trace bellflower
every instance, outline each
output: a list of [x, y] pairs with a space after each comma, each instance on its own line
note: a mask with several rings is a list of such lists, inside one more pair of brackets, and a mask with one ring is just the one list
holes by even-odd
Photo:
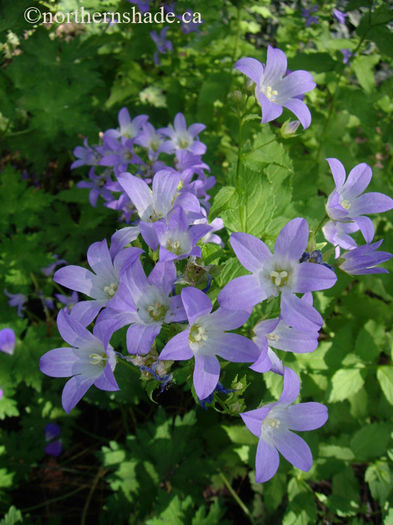
[[51, 350], [42, 356], [40, 360], [40, 371], [51, 377], [71, 377], [64, 386], [62, 397], [62, 403], [64, 410], [68, 413], [72, 410], [93, 384], [101, 390], [114, 391], [119, 389], [113, 374], [116, 363], [116, 358], [112, 347], [104, 345], [98, 327], [94, 327], [94, 335], [87, 330], [84, 326], [64, 311], [60, 311], [57, 318], [58, 329], [62, 337], [71, 347], [62, 347]]
[[311, 14], [315, 12], [319, 9], [318, 8], [317, 6], [313, 6], [311, 9], [303, 8], [301, 8], [301, 16], [306, 19], [305, 20], [305, 24], [307, 28], [308, 27], [313, 24], [317, 24], [319, 23], [318, 18], [318, 16], [314, 16]]
[[77, 188], [83, 188], [90, 189], [89, 196], [89, 201], [92, 207], [96, 207], [99, 196], [101, 196], [105, 200], [111, 200], [113, 197], [111, 193], [106, 186], [107, 182], [110, 180], [110, 176], [106, 171], [99, 175], [95, 175], [94, 167], [89, 170], [89, 177], [90, 181], [81, 181], [77, 183]]
[[167, 323], [184, 321], [186, 317], [180, 296], [170, 297], [176, 277], [176, 269], [174, 263], [157, 263], [147, 279], [141, 263], [138, 259], [126, 267], [122, 274], [117, 294], [108, 304], [107, 308], [101, 313], [97, 320], [97, 325], [105, 336], [103, 341], [108, 343], [113, 333], [126, 325], [130, 325], [127, 332], [127, 349], [130, 354], [145, 354], [149, 352], [156, 336], [160, 333], [163, 322]]
[[44, 434], [45, 432], [45, 440], [47, 444], [45, 448], [45, 453], [52, 456], [56, 457], [60, 455], [62, 450], [62, 444], [60, 439], [55, 439], [60, 436], [61, 432], [59, 425], [52, 423], [48, 423], [45, 427]]
[[286, 75], [287, 71], [287, 59], [285, 53], [281, 50], [268, 46], [266, 66], [254, 58], [242, 58], [236, 62], [235, 67], [249, 78], [256, 84], [255, 91], [255, 96], [262, 109], [262, 123], [266, 123], [276, 119], [281, 115], [284, 107], [290, 110], [298, 119], [301, 123], [304, 129], [310, 126], [311, 120], [311, 114], [307, 106], [300, 98], [305, 93], [314, 89], [316, 85], [310, 72], [300, 70], [294, 71]]
[[339, 265], [340, 269], [351, 275], [371, 274], [384, 273], [390, 273], [384, 268], [377, 267], [377, 265], [387, 261], [393, 256], [390, 252], [377, 252], [378, 249], [382, 243], [382, 240], [379, 241], [371, 244], [367, 244], [350, 250], [350, 251], [342, 253], [343, 262]]
[[99, 164], [101, 156], [99, 152], [93, 147], [93, 148], [88, 145], [87, 138], [84, 141], [84, 147], [78, 145], [73, 151], [74, 156], [77, 158], [71, 165], [70, 169], [74, 169], [78, 167], [86, 165], [89, 166], [93, 166]]
[[155, 226], [155, 230], [160, 244], [159, 259], [162, 262], [178, 260], [191, 256], [201, 257], [201, 249], [195, 244], [205, 235], [211, 231], [211, 226], [204, 224], [199, 224], [190, 226], [185, 212], [181, 206], [175, 206], [168, 216], [167, 223], [157, 222]]
[[144, 125], [148, 122], [148, 115], [139, 115], [132, 119], [127, 109], [125, 107], [120, 110], [118, 115], [119, 127], [118, 129], [110, 129], [105, 132], [104, 137], [106, 138], [111, 137], [117, 139], [121, 138], [122, 142], [128, 141], [130, 139], [136, 139], [140, 134]]
[[70, 289], [83, 293], [94, 300], [88, 301], [81, 301], [74, 305], [72, 309], [72, 316], [77, 319], [86, 326], [94, 319], [100, 310], [116, 293], [119, 283], [119, 275], [123, 265], [126, 261], [129, 262], [138, 257], [142, 250], [133, 247], [122, 250], [112, 260], [106, 240], [91, 244], [87, 252], [87, 260], [94, 273], [82, 267], [73, 265], [69, 265], [57, 270], [53, 278], [55, 282]]
[[196, 136], [203, 131], [206, 126], [200, 123], [194, 123], [188, 129], [187, 127], [185, 118], [182, 113], [178, 113], [175, 117], [174, 122], [174, 126], [170, 125], [165, 128], [158, 130], [169, 138], [168, 144], [170, 145], [170, 151], [173, 152], [181, 150], [186, 150], [195, 155], [203, 155], [206, 151], [206, 146]]
[[166, 35], [169, 28], [168, 25], [162, 29], [158, 35], [155, 31], [150, 31], [150, 36], [155, 43], [157, 47], [157, 51], [155, 51], [153, 59], [156, 65], [161, 65], [161, 62], [159, 58], [159, 53], [164, 54], [168, 51], [172, 51], [173, 47], [171, 41], [166, 39]]
[[265, 482], [271, 479], [277, 471], [279, 464], [279, 452], [294, 466], [304, 471], [310, 470], [312, 463], [312, 455], [309, 447], [306, 442], [291, 431], [308, 431], [316, 429], [324, 425], [328, 418], [327, 406], [314, 402], [301, 403], [290, 406], [299, 396], [300, 382], [296, 373], [289, 368], [285, 368], [282, 393], [278, 401], [244, 413], [240, 414], [248, 429], [259, 438], [256, 456], [256, 482]]
[[[333, 223], [329, 222], [323, 228], [324, 235], [329, 241], [344, 248], [349, 249], [356, 247], [356, 243], [347, 234], [360, 230], [367, 243], [371, 242], [374, 236], [374, 228], [372, 220], [364, 215], [387, 211], [393, 208], [393, 199], [381, 193], [373, 192], [363, 193], [372, 179], [372, 169], [365, 163], [359, 164], [352, 169], [347, 178], [343, 164], [336, 158], [327, 158], [336, 186], [335, 190], [329, 195], [326, 207], [326, 211]], [[337, 229], [338, 223], [351, 224], [346, 228]]]
[[335, 8], [334, 8], [332, 12], [334, 17], [340, 24], [344, 24], [345, 25], [346, 20], [345, 20], [348, 15], [348, 14], [341, 11]]
[[333, 286], [337, 279], [335, 273], [325, 266], [308, 262], [298, 263], [307, 245], [309, 232], [306, 220], [302, 218], [295, 218], [285, 225], [277, 237], [273, 255], [262, 241], [249, 234], [243, 233], [232, 233], [230, 242], [240, 263], [253, 274], [236, 278], [228, 283], [218, 295], [218, 301], [223, 308], [250, 310], [253, 306], [270, 297], [277, 296], [281, 293], [281, 316], [286, 323], [300, 330], [318, 330], [324, 323], [319, 313], [307, 301], [303, 301], [294, 294], [326, 289]]
[[63, 259], [59, 259], [57, 254], [53, 254], [53, 259], [55, 259], [55, 261], [46, 267], [42, 268], [41, 267], [41, 271], [45, 276], [49, 276], [52, 275], [58, 265], [66, 264], [66, 261]]
[[141, 131], [138, 136], [135, 140], [135, 143], [139, 145], [148, 149], [148, 156], [150, 161], [154, 161], [157, 160], [159, 153], [164, 152], [169, 153], [171, 149], [169, 144], [165, 141], [165, 137], [149, 123], [145, 123]]
[[174, 337], [165, 345], [159, 357], [162, 360], [187, 360], [194, 357], [195, 361], [193, 380], [196, 393], [199, 399], [205, 399], [213, 392], [217, 385], [220, 373], [220, 366], [217, 355], [229, 361], [236, 362], [253, 362], [259, 357], [259, 351], [256, 345], [248, 339], [240, 335], [225, 332], [238, 328], [246, 322], [249, 316], [248, 312], [238, 310], [232, 311], [220, 308], [211, 314], [212, 304], [208, 296], [198, 289], [191, 287], [182, 289], [181, 296], [190, 326], [185, 330]]
[[15, 334], [13, 330], [9, 328], [5, 328], [0, 330], [0, 351], [11, 355], [13, 354], [16, 342]]
[[17, 314], [19, 317], [23, 317], [23, 312], [25, 308], [25, 304], [27, 300], [26, 296], [22, 294], [15, 294], [9, 293], [5, 288], [4, 290], [4, 294], [8, 296], [10, 300], [8, 302], [9, 306], [13, 307], [17, 307]]

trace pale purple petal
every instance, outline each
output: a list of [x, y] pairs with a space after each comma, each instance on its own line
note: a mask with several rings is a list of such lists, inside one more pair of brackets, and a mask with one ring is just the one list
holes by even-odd
[[146, 182], [141, 179], [130, 174], [130, 173], [125, 172], [117, 176], [118, 181], [134, 205], [137, 209], [139, 217], [143, 218], [142, 217], [148, 208], [152, 206], [153, 202], [153, 198], [152, 193], [149, 187]]
[[278, 404], [288, 405], [292, 403], [296, 400], [299, 395], [300, 391], [300, 381], [298, 375], [291, 369], [285, 366], [284, 373], [283, 388]]
[[305, 130], [310, 126], [312, 118], [310, 111], [306, 104], [303, 101], [296, 98], [291, 98], [282, 105], [290, 110], [298, 119], [302, 125]]
[[291, 73], [287, 76], [281, 80], [281, 82], [277, 85], [277, 89], [279, 93], [278, 98], [279, 102], [286, 103], [289, 99], [293, 99], [301, 95], [314, 89], [316, 85], [313, 79], [312, 74], [306, 71], [302, 70], [298, 70]]
[[361, 232], [366, 242], [369, 243], [373, 240], [375, 231], [374, 229], [374, 225], [372, 221], [369, 217], [364, 216], [360, 216], [355, 219], [356, 224], [358, 225]]
[[343, 165], [338, 159], [334, 158], [327, 158], [326, 161], [328, 162], [337, 188], [340, 188], [345, 182], [346, 174], [345, 169]]
[[312, 466], [312, 456], [310, 448], [302, 438], [295, 434], [289, 431], [285, 432], [278, 432], [274, 434], [274, 444], [278, 450], [291, 464], [300, 469], [307, 472]]
[[162, 217], [166, 217], [171, 208], [172, 208], [178, 185], [180, 180], [180, 176], [165, 170], [157, 172], [154, 176], [152, 186], [153, 193], [154, 209], [157, 213], [161, 213]]
[[78, 357], [75, 353], [72, 348], [65, 347], [63, 348], [58, 348], [51, 350], [43, 355], [40, 359], [39, 365], [41, 372], [51, 377], [68, 377], [73, 375], [73, 370], [74, 364], [78, 361]]
[[102, 306], [100, 301], [93, 300], [91, 301], [81, 301], [75, 304], [72, 309], [70, 314], [72, 318], [79, 322], [84, 326], [88, 326], [95, 318], [98, 314]]
[[274, 254], [284, 257], [287, 257], [291, 260], [299, 260], [301, 257], [307, 246], [309, 231], [307, 221], [302, 218], [295, 218], [288, 222], [282, 229], [279, 234], [275, 243]]
[[172, 262], [162, 263], [164, 262], [157, 262], [148, 277], [148, 282], [156, 286], [164, 291], [168, 296], [171, 291], [177, 274], [175, 264]]
[[277, 118], [281, 115], [283, 110], [281, 106], [272, 102], [261, 92], [257, 96], [262, 109], [262, 123], [267, 123]]
[[292, 288], [292, 291], [296, 293], [302, 293], [332, 288], [338, 279], [334, 271], [322, 265], [308, 262], [304, 262], [299, 264], [295, 283]]
[[192, 325], [198, 317], [205, 315], [210, 313], [212, 308], [212, 304], [209, 298], [205, 293], [198, 289], [193, 287], [186, 287], [181, 292], [181, 296], [186, 313], [190, 324]]
[[113, 258], [120, 252], [120, 250], [133, 241], [138, 237], [139, 233], [139, 226], [132, 226], [130, 227], [126, 227], [121, 229], [117, 231], [112, 235], [111, 240], [110, 253]]
[[296, 295], [282, 291], [281, 300], [281, 316], [287, 324], [299, 330], [312, 331], [319, 330], [323, 323], [323, 319], [316, 309], [312, 306], [302, 301]]
[[286, 74], [287, 70], [287, 59], [285, 54], [282, 50], [274, 48], [269, 45], [268, 47], [266, 64], [263, 76], [263, 80], [264, 84], [269, 85], [274, 85]]
[[159, 334], [161, 329], [161, 325], [154, 324], [150, 325], [134, 324], [129, 327], [127, 333], [127, 349], [130, 354], [145, 354], [149, 352], [157, 335]]
[[15, 345], [16, 340], [14, 331], [9, 328], [5, 328], [0, 330], [0, 351], [4, 352], [8, 354], [12, 355], [14, 351]]
[[199, 399], [205, 399], [213, 392], [218, 383], [220, 372], [220, 367], [218, 359], [214, 356], [207, 356], [195, 355], [195, 366], [193, 376], [193, 381], [196, 393]]
[[176, 114], [174, 121], [174, 125], [176, 132], [188, 130], [187, 129], [186, 122], [185, 118], [183, 114], [179, 112], [179, 113]]
[[248, 57], [239, 59], [235, 64], [234, 67], [240, 71], [258, 85], [264, 70], [263, 65], [259, 61], [254, 58]]
[[267, 443], [262, 439], [260, 439], [258, 444], [256, 456], [256, 480], [258, 483], [265, 482], [269, 480], [274, 476], [277, 471], [279, 464], [279, 455], [276, 449]]
[[173, 337], [165, 346], [161, 352], [159, 358], [161, 360], [187, 360], [193, 357], [193, 353], [188, 343], [189, 328]]
[[247, 427], [255, 436], [260, 437], [262, 428], [262, 423], [270, 411], [277, 403], [270, 403], [259, 408], [249, 411], [240, 414], [240, 415]]
[[371, 168], [368, 164], [364, 163], [360, 163], [351, 170], [345, 183], [343, 195], [345, 199], [351, 200], [361, 194], [366, 189], [370, 182], [372, 177], [372, 172]]
[[107, 391], [118, 391], [119, 387], [117, 383], [112, 370], [109, 362], [107, 362], [104, 369], [103, 373], [94, 381], [94, 386], [102, 390]]
[[268, 334], [272, 333], [280, 322], [280, 318], [272, 318], [274, 319], [269, 319], [263, 320], [257, 323], [257, 324], [254, 328], [254, 332], [256, 335], [258, 339], [263, 338]]
[[351, 215], [354, 216], [377, 213], [381, 213], [389, 210], [393, 208], [393, 199], [386, 195], [381, 193], [375, 192], [371, 192], [364, 194], [355, 199], [351, 207]]
[[298, 330], [289, 326], [282, 322], [280, 322], [279, 326], [273, 333], [277, 336], [277, 340], [273, 340], [269, 342], [269, 345], [276, 349], [298, 353], [306, 353], [314, 351], [318, 345], [318, 330], [310, 331]]
[[214, 323], [218, 326], [224, 330], [233, 330], [238, 328], [242, 326], [248, 320], [249, 316], [249, 312], [238, 310], [227, 310], [221, 307], [211, 314], [211, 319], [214, 319]]
[[90, 271], [81, 267], [73, 265], [68, 265], [68, 266], [61, 268], [55, 272], [53, 279], [55, 282], [72, 290], [78, 291], [90, 296], [95, 284], [95, 275]]
[[189, 134], [194, 138], [205, 129], [206, 129], [206, 126], [203, 124], [199, 123], [195, 123], [191, 125], [190, 126], [188, 130]]
[[288, 425], [289, 429], [299, 431], [308, 431], [316, 429], [324, 425], [328, 418], [328, 408], [322, 404], [314, 402], [309, 402], [307, 403], [302, 403], [291, 406], [288, 409], [286, 421]]
[[268, 351], [267, 342], [266, 340], [266, 345], [262, 349], [260, 344], [259, 346], [260, 352], [261, 352], [259, 357], [249, 368], [259, 373], [264, 373], [271, 370], [272, 364], [271, 360], [268, 354]]
[[110, 283], [111, 282], [116, 282], [117, 278], [116, 274], [115, 274], [112, 261], [106, 240], [93, 243], [88, 249], [87, 254], [88, 263], [100, 280]]
[[87, 343], [97, 344], [98, 340], [80, 323], [74, 319], [68, 314], [64, 310], [60, 310], [57, 319], [57, 324], [59, 332], [62, 338], [68, 343], [76, 348], [83, 346]]
[[95, 379], [87, 378], [82, 380], [77, 376], [73, 376], [65, 385], [62, 394], [62, 404], [65, 411], [69, 413], [82, 398], [93, 383]]
[[127, 109], [127, 108], [124, 107], [119, 111], [118, 118], [119, 123], [122, 129], [123, 128], [127, 128], [131, 123], [131, 121], [129, 113]]
[[266, 260], [272, 257], [272, 255], [268, 247], [259, 239], [249, 234], [239, 232], [241, 233], [233, 233], [230, 238], [230, 243], [237, 257], [242, 265], [248, 270], [252, 272], [256, 272], [260, 270]]
[[251, 311], [253, 306], [266, 299], [266, 295], [262, 289], [256, 275], [247, 275], [236, 278], [228, 283], [221, 291], [218, 296], [218, 302], [224, 309]]
[[260, 354], [260, 351], [254, 342], [245, 337], [238, 334], [224, 333], [219, 337], [219, 344], [215, 351], [217, 355], [231, 362], [255, 362], [258, 358]]

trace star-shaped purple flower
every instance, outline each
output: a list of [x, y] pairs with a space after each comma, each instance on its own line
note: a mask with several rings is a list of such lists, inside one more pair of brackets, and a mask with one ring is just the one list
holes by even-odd
[[342, 254], [343, 262], [339, 265], [340, 269], [351, 275], [371, 274], [384, 273], [390, 273], [384, 268], [377, 267], [377, 265], [387, 261], [393, 257], [393, 256], [390, 252], [377, 251], [383, 241], [381, 240], [377, 242], [360, 246]]
[[266, 66], [254, 58], [246, 57], [237, 61], [234, 67], [243, 73], [255, 83], [255, 96], [262, 108], [262, 123], [267, 123], [279, 117], [282, 113], [284, 107], [290, 110], [300, 121], [304, 129], [310, 126], [311, 120], [311, 114], [308, 108], [301, 98], [305, 93], [314, 89], [316, 85], [310, 72], [301, 70], [293, 71], [287, 75], [287, 59], [285, 53], [281, 50], [268, 46]]
[[308, 431], [316, 429], [324, 425], [328, 418], [328, 410], [324, 405], [314, 402], [301, 403], [290, 406], [298, 397], [300, 389], [300, 382], [296, 373], [289, 368], [285, 368], [282, 394], [278, 402], [268, 404], [260, 408], [240, 414], [247, 427], [259, 440], [256, 457], [256, 482], [265, 482], [271, 479], [277, 471], [279, 464], [279, 452], [291, 463], [296, 467], [304, 471], [310, 470], [312, 463], [312, 455], [309, 447], [306, 442], [291, 431]]
[[184, 115], [181, 113], [177, 113], [174, 120], [174, 126], [170, 125], [165, 128], [158, 130], [169, 138], [170, 151], [173, 152], [181, 150], [185, 150], [190, 152], [195, 155], [203, 155], [206, 151], [206, 146], [199, 139], [197, 135], [203, 131], [206, 127], [204, 124], [198, 123], [191, 124], [188, 129]]
[[192, 287], [182, 289], [181, 296], [190, 326], [185, 330], [174, 337], [166, 344], [159, 357], [162, 360], [186, 360], [195, 357], [195, 365], [193, 379], [195, 390], [199, 399], [206, 399], [214, 390], [218, 382], [220, 373], [220, 366], [217, 355], [229, 361], [236, 362], [254, 362], [259, 356], [259, 349], [253, 342], [241, 335], [225, 332], [238, 328], [248, 320], [249, 313], [240, 310], [232, 311], [220, 308], [211, 314], [212, 304], [208, 296], [200, 290]]

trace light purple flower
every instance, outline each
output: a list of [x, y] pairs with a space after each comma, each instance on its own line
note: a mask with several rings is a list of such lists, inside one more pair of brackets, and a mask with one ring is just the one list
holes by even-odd
[[90, 189], [89, 197], [89, 201], [92, 207], [96, 207], [99, 196], [101, 196], [105, 200], [112, 200], [112, 194], [106, 187], [107, 182], [111, 180], [107, 170], [103, 173], [99, 175], [95, 175], [95, 171], [93, 166], [89, 171], [89, 177], [90, 181], [81, 181], [77, 183], [77, 188], [83, 188]]
[[[356, 248], [356, 243], [347, 234], [360, 230], [367, 243], [371, 242], [374, 236], [374, 228], [372, 220], [364, 215], [387, 211], [393, 208], [393, 199], [381, 193], [373, 192], [363, 193], [372, 179], [372, 169], [365, 163], [359, 164], [352, 169], [347, 178], [343, 164], [336, 158], [327, 158], [336, 186], [335, 190], [329, 195], [326, 207], [326, 211], [333, 223], [329, 222], [323, 228], [324, 234], [328, 241], [347, 249]], [[351, 226], [344, 228], [337, 228], [338, 223], [345, 223]]]
[[169, 151], [173, 152], [181, 150], [185, 150], [190, 152], [195, 155], [203, 155], [206, 151], [206, 145], [199, 141], [197, 135], [203, 131], [207, 127], [203, 124], [199, 123], [194, 123], [188, 129], [184, 115], [181, 113], [177, 113], [174, 120], [174, 126], [170, 125], [165, 128], [161, 128], [159, 131], [170, 139], [167, 143], [171, 146]]
[[229, 361], [236, 362], [253, 362], [259, 357], [259, 351], [256, 345], [248, 339], [240, 335], [225, 332], [238, 328], [248, 320], [249, 313], [239, 310], [231, 311], [220, 308], [211, 314], [212, 304], [208, 296], [198, 289], [191, 287], [182, 289], [181, 296], [190, 327], [174, 337], [166, 344], [159, 357], [162, 360], [187, 360], [194, 357], [195, 361], [193, 380], [196, 393], [199, 399], [206, 399], [214, 390], [218, 382], [220, 373], [220, 366], [217, 355]]
[[286, 323], [300, 330], [317, 330], [322, 326], [323, 321], [319, 313], [307, 301], [303, 301], [294, 294], [327, 289], [333, 286], [337, 279], [334, 272], [322, 265], [306, 262], [298, 263], [307, 246], [309, 232], [306, 220], [302, 218], [294, 218], [280, 232], [276, 241], [273, 255], [263, 242], [250, 234], [242, 233], [232, 233], [230, 242], [240, 263], [253, 274], [236, 278], [228, 283], [218, 295], [218, 300], [221, 306], [230, 309], [243, 309], [249, 311], [253, 306], [270, 297], [277, 296], [281, 293], [281, 316]]
[[17, 314], [19, 317], [23, 317], [23, 312], [25, 308], [25, 304], [27, 300], [26, 296], [22, 294], [14, 294], [10, 293], [5, 289], [4, 288], [4, 292], [10, 299], [8, 302], [9, 306], [13, 307], [17, 307]]
[[196, 244], [199, 240], [211, 230], [211, 226], [204, 224], [199, 224], [190, 226], [185, 212], [182, 207], [176, 205], [172, 210], [167, 219], [167, 225], [160, 221], [156, 223], [155, 229], [160, 245], [159, 260], [163, 262], [183, 259], [189, 256], [194, 256], [201, 257], [201, 249]]
[[109, 391], [115, 391], [119, 389], [113, 374], [116, 363], [116, 358], [112, 347], [103, 345], [101, 334], [98, 327], [94, 327], [94, 335], [87, 330], [83, 325], [64, 311], [60, 311], [57, 320], [58, 329], [62, 337], [71, 347], [62, 347], [51, 350], [42, 356], [40, 360], [40, 371], [51, 377], [71, 377], [65, 385], [62, 395], [62, 404], [65, 411], [70, 412], [93, 384], [99, 389]]
[[294, 71], [286, 75], [287, 71], [287, 59], [285, 53], [281, 50], [268, 46], [266, 66], [254, 58], [242, 58], [236, 62], [235, 67], [249, 78], [256, 84], [255, 91], [255, 96], [262, 108], [262, 123], [267, 123], [279, 117], [282, 113], [284, 107], [290, 110], [298, 119], [301, 123], [304, 129], [310, 126], [311, 120], [311, 114], [307, 106], [300, 98], [305, 93], [314, 89], [316, 85], [310, 72], [300, 70]]
[[148, 122], [148, 116], [143, 114], [137, 116], [133, 119], [131, 119], [129, 112], [125, 106], [119, 112], [118, 117], [119, 125], [119, 129], [110, 129], [106, 131], [104, 135], [104, 139], [107, 139], [109, 137], [117, 139], [121, 138], [123, 142], [128, 141], [131, 139], [136, 139], [140, 134], [144, 125]]
[[318, 8], [317, 6], [313, 6], [311, 9], [301, 8], [301, 16], [306, 19], [305, 22], [306, 27], [308, 27], [313, 24], [318, 24], [318, 16], [314, 16], [310, 13], [312, 13], [316, 12]]
[[332, 12], [335, 19], [341, 24], [345, 24], [346, 22], [346, 18], [348, 15], [348, 14], [341, 11], [335, 8], [334, 8]]
[[16, 342], [15, 334], [13, 330], [9, 328], [5, 328], [0, 330], [0, 351], [11, 355], [13, 354]]
[[52, 275], [58, 265], [66, 264], [66, 261], [63, 259], [59, 259], [57, 254], [53, 254], [53, 259], [55, 259], [55, 261], [46, 267], [42, 268], [41, 267], [41, 271], [44, 275], [48, 276]]
[[340, 52], [342, 53], [343, 57], [343, 63], [345, 64], [349, 62], [350, 58], [354, 57], [355, 55], [355, 53], [353, 53], [348, 49], [341, 49]]
[[116, 293], [119, 283], [119, 275], [124, 263], [130, 263], [140, 254], [142, 250], [133, 247], [122, 250], [112, 260], [106, 240], [91, 244], [87, 252], [87, 259], [90, 266], [95, 273], [79, 266], [69, 265], [58, 270], [52, 279], [59, 284], [68, 288], [82, 293], [94, 299], [90, 301], [81, 301], [74, 305], [72, 309], [71, 315], [76, 319], [86, 326], [94, 319], [100, 310]]
[[363, 245], [345, 252], [340, 256], [345, 260], [339, 265], [340, 269], [351, 275], [371, 274], [384, 273], [390, 273], [384, 268], [377, 267], [377, 265], [387, 261], [393, 256], [390, 252], [377, 252], [378, 249], [382, 243], [382, 239], [380, 241], [370, 244]]
[[141, 12], [142, 14], [149, 12], [151, 0], [127, 0], [131, 3], [137, 6]]
[[47, 444], [45, 448], [45, 453], [52, 456], [56, 457], [60, 455], [62, 451], [62, 444], [61, 440], [56, 438], [60, 436], [61, 432], [59, 425], [52, 423], [48, 423], [45, 427], [44, 434], [45, 432], [45, 440]]
[[55, 296], [60, 302], [66, 306], [66, 309], [67, 313], [70, 313], [74, 305], [79, 301], [78, 294], [76, 291], [73, 291], [70, 297], [62, 294], [55, 294]]
[[141, 263], [138, 259], [122, 272], [118, 292], [98, 318], [96, 324], [104, 335], [104, 342], [109, 342], [113, 333], [126, 325], [130, 325], [127, 332], [127, 349], [130, 354], [145, 354], [149, 352], [156, 337], [160, 332], [163, 323], [167, 323], [184, 321], [186, 317], [180, 296], [170, 296], [176, 279], [176, 269], [174, 263], [157, 263], [147, 279]]
[[77, 159], [71, 165], [70, 169], [74, 169], [78, 167], [86, 165], [91, 166], [98, 165], [101, 157], [97, 150], [89, 146], [86, 138], [84, 141], [84, 147], [78, 146], [74, 149], [73, 154]]
[[[199, 22], [194, 22], [194, 12], [190, 9], [186, 9], [186, 11], [181, 15], [177, 15], [177, 18], [181, 21], [181, 25], [180, 27], [181, 31], [185, 34], [190, 34], [188, 33], [195, 32], [200, 33], [200, 28], [199, 28], [203, 23], [203, 21]], [[188, 16], [184, 17], [184, 15], [186, 12]]]
[[157, 160], [159, 153], [164, 152], [169, 153], [171, 149], [169, 144], [165, 141], [165, 137], [160, 131], [155, 129], [150, 123], [146, 123], [136, 139], [135, 138], [135, 143], [148, 149], [148, 154], [149, 160], [153, 161]]
[[217, 235], [214, 232], [218, 231], [224, 228], [224, 223], [221, 218], [217, 217], [210, 223], [208, 221], [207, 212], [202, 207], [201, 209], [203, 216], [203, 218], [195, 220], [193, 224], [204, 224], [210, 226], [211, 230], [205, 235], [200, 239], [204, 244], [211, 243], [217, 244], [222, 247], [224, 246], [222, 239]]
[[308, 431], [316, 429], [324, 425], [328, 418], [328, 409], [323, 405], [315, 402], [301, 403], [290, 406], [299, 396], [300, 386], [299, 379], [295, 372], [285, 367], [282, 393], [278, 402], [270, 403], [257, 409], [240, 414], [247, 427], [259, 440], [256, 457], [256, 482], [265, 482], [271, 479], [275, 474], [279, 465], [279, 452], [291, 463], [296, 467], [304, 471], [310, 470], [312, 463], [312, 456], [310, 448], [304, 440], [291, 431]]
[[155, 31], [150, 32], [150, 36], [157, 46], [157, 50], [154, 54], [154, 61], [157, 66], [161, 64], [158, 53], [164, 54], [168, 51], [172, 51], [173, 47], [171, 41], [166, 39], [166, 35], [169, 28], [168, 25], [162, 29], [158, 35]]

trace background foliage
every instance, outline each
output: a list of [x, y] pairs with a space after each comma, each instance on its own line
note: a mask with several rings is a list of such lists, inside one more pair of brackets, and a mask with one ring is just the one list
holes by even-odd
[[[282, 385], [272, 373], [256, 381], [247, 368], [227, 364], [224, 385], [238, 390], [226, 397], [217, 393], [214, 406], [205, 411], [194, 401], [189, 388], [190, 366], [175, 369], [173, 383], [161, 395], [154, 380], [128, 368], [116, 370], [121, 392], [109, 394], [92, 390], [68, 417], [59, 406], [63, 380], [50, 380], [39, 373], [39, 356], [60, 344], [55, 321], [57, 313], [44, 308], [39, 294], [49, 297], [62, 290], [41, 272], [56, 253], [70, 264], [84, 264], [88, 245], [111, 235], [117, 226], [117, 213], [102, 206], [90, 207], [87, 191], [74, 186], [88, 173], [83, 169], [70, 172], [73, 148], [85, 137], [94, 145], [100, 132], [116, 126], [118, 110], [125, 105], [133, 116], [145, 112], [156, 127], [167, 125], [180, 110], [189, 122], [205, 122], [206, 161], [217, 180], [209, 218], [222, 217], [228, 231], [246, 231], [271, 244], [284, 224], [294, 216], [304, 216], [314, 230], [323, 217], [326, 197], [334, 187], [325, 157], [338, 157], [348, 169], [363, 161], [374, 169], [370, 190], [393, 194], [392, 64], [393, 50], [393, 13], [387, 1], [356, 0], [346, 2], [189, 0], [176, 2], [179, 13], [189, 8], [201, 13], [204, 23], [199, 33], [183, 34], [176, 25], [167, 31], [175, 51], [161, 57], [162, 66], [153, 64], [154, 44], [149, 35], [152, 25], [28, 25], [23, 18], [23, 9], [32, 5], [55, 12], [80, 8], [78, 0], [39, 2], [6, 0], [0, 6], [0, 45], [3, 59], [0, 80], [1, 201], [0, 212], [0, 289], [29, 296], [23, 319], [0, 293], [0, 328], [12, 327], [18, 339], [14, 356], [0, 355], [1, 417], [0, 524], [58, 522], [81, 518], [81, 522], [214, 525], [241, 522], [304, 525], [311, 523], [393, 523], [393, 455], [392, 274], [354, 279], [342, 274], [333, 290], [317, 294], [317, 306], [326, 323], [316, 352], [285, 358], [302, 379], [302, 401], [314, 400], [328, 405], [330, 418], [323, 429], [306, 436], [315, 457], [312, 471], [303, 473], [282, 460], [278, 475], [265, 485], [255, 483], [254, 460], [257, 441], [241, 423], [238, 413], [278, 396]], [[311, 71], [318, 87], [307, 96], [313, 119], [310, 129], [286, 138], [277, 124], [261, 126], [259, 111], [243, 77], [232, 68], [238, 58], [250, 55], [264, 62], [268, 43], [286, 52], [290, 68]], [[242, 271], [229, 246], [223, 253], [213, 245], [205, 247], [205, 261], [219, 265], [216, 290]], [[62, 426], [63, 454], [57, 459], [45, 455], [44, 427], [50, 420]], [[393, 251], [392, 212], [376, 219], [377, 238], [384, 238], [384, 250]], [[129, 2], [86, 0], [83, 7], [96, 11], [129, 10]], [[319, 23], [307, 27], [301, 9], [316, 6]], [[335, 6], [348, 13], [347, 25], [338, 24], [331, 12]], [[355, 56], [344, 65], [341, 49], [349, 49]], [[246, 110], [248, 116], [240, 131], [239, 120]]]

